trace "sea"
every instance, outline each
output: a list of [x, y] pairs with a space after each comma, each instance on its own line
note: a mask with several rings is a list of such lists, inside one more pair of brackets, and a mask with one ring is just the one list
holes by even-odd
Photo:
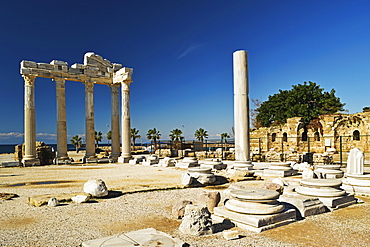
[[[0, 144], [0, 154], [9, 153], [14, 153], [16, 144]], [[76, 150], [75, 146], [71, 144], [67, 144], [67, 151], [74, 151]], [[57, 144], [45, 144], [52, 147], [57, 151]], [[103, 144], [99, 143], [99, 146], [107, 146], [111, 144]]]

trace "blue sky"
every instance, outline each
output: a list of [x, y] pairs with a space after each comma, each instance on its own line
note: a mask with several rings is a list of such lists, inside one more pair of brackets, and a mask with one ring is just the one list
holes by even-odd
[[[52, 59], [66, 61], [70, 65], [83, 62], [83, 54], [92, 51], [111, 61], [135, 69], [131, 86], [131, 126], [139, 129], [144, 141], [148, 129], [155, 128], [160, 131], [163, 139], [167, 139], [170, 131], [176, 128], [183, 129], [186, 139], [193, 139], [194, 131], [200, 128], [207, 130], [211, 138], [219, 138], [219, 133], [230, 132], [233, 125], [233, 99], [232, 52], [242, 49], [248, 51], [249, 61], [250, 98], [265, 101], [269, 95], [306, 81], [314, 81], [328, 91], [334, 87], [349, 113], [361, 112], [363, 107], [369, 106], [370, 78], [370, 1], [292, 0], [269, 1], [261, 0], [248, 1], [230, 0], [162, 0], [61, 1], [5, 1], [0, 9], [0, 143], [23, 143], [23, 80], [19, 73], [19, 63], [23, 60], [49, 63]], [[50, 79], [36, 78], [36, 96], [37, 140], [56, 144], [56, 117], [55, 84]], [[85, 134], [84, 86], [79, 82], [66, 81], [67, 112], [67, 130], [69, 136]], [[95, 129], [106, 134], [110, 124], [110, 92], [108, 86], [96, 85], [95, 90]]]

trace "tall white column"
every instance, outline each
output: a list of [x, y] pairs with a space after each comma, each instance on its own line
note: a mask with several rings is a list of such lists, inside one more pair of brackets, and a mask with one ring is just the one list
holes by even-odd
[[250, 131], [249, 122], [249, 113], [248, 80], [248, 63], [247, 52], [243, 50], [233, 52], [233, 64], [234, 86], [234, 119], [235, 141], [235, 160], [241, 162], [250, 163], [250, 142], [249, 129]]
[[24, 79], [25, 84], [24, 85], [24, 134], [25, 150], [25, 154], [22, 160], [23, 166], [36, 165], [40, 165], [40, 160], [36, 158], [36, 124], [35, 109], [34, 88], [34, 84], [36, 76], [26, 75], [22, 75]]
[[112, 150], [111, 157], [113, 161], [113, 162], [117, 162], [117, 160], [120, 155], [120, 140], [119, 119], [119, 88], [120, 84], [112, 84], [111, 86], [110, 84], [111, 94], [111, 126], [112, 136], [111, 134], [112, 140]]
[[66, 109], [65, 86], [65, 80], [62, 78], [54, 78], [53, 80], [55, 81], [56, 85], [56, 94], [57, 116], [57, 151], [56, 164], [63, 163], [70, 163], [67, 152], [67, 138], [66, 115]]
[[130, 85], [131, 81], [126, 80], [121, 82], [121, 95], [122, 99], [121, 100], [122, 106], [121, 112], [122, 110], [121, 121], [121, 133], [122, 151], [121, 156], [120, 156], [118, 161], [121, 163], [126, 163], [129, 159], [131, 156], [131, 149], [130, 136], [131, 138], [130, 131], [131, 131], [130, 124]]
[[86, 157], [86, 162], [91, 162], [95, 163], [97, 160], [95, 154], [95, 137], [94, 116], [94, 83], [89, 81], [84, 83], [85, 85], [85, 124], [86, 146], [86, 152], [85, 159]]

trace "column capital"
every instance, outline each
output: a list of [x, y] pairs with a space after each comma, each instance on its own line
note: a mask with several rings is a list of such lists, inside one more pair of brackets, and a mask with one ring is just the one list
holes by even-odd
[[122, 87], [122, 91], [130, 91], [130, 83], [134, 82], [130, 80], [125, 80], [121, 82]]
[[28, 85], [33, 86], [34, 84], [34, 83], [36, 76], [34, 75], [23, 74], [22, 76], [24, 79], [25, 85]]

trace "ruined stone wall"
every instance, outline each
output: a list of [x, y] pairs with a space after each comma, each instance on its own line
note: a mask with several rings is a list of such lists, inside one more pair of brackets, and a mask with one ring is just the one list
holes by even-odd
[[286, 124], [274, 126], [268, 128], [264, 127], [252, 131], [250, 136], [251, 138], [251, 151], [265, 153], [269, 151], [279, 152], [286, 156], [293, 152], [303, 153], [305, 152], [324, 153], [329, 148], [334, 148], [338, 151], [349, 152], [350, 149], [357, 147], [366, 152], [370, 152], [370, 112], [352, 114], [341, 114], [321, 115], [317, 121], [306, 129], [300, 121], [299, 117], [292, 118], [288, 119]]

